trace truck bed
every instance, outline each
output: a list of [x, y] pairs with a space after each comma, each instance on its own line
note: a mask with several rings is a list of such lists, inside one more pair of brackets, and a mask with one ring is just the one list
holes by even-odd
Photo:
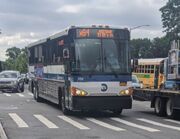
[[159, 94], [170, 95], [174, 94], [175, 95], [180, 95], [180, 90], [175, 91], [175, 90], [158, 89], [134, 89], [133, 95], [133, 99], [141, 101], [151, 101], [153, 96], [156, 94], [158, 95]]

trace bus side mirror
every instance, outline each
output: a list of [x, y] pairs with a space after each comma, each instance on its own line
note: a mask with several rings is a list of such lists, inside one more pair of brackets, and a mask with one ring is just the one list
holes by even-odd
[[63, 58], [66, 59], [70, 58], [69, 49], [65, 48], [63, 51]]

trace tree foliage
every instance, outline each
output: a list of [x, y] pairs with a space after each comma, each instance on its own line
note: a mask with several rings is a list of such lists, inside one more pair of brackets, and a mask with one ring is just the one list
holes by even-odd
[[6, 51], [6, 56], [8, 56], [8, 58], [13, 59], [15, 60], [21, 52], [21, 49], [16, 47], [11, 47], [13, 48], [8, 48]]
[[170, 0], [166, 3], [167, 4], [160, 9], [160, 10], [162, 13], [162, 18], [163, 28], [165, 28], [165, 30], [164, 30], [167, 34], [168, 37], [172, 40], [180, 39], [180, 0]]
[[6, 56], [8, 56], [7, 60], [5, 61], [6, 69], [11, 70], [17, 70], [21, 72], [22, 73], [28, 72], [27, 71], [27, 51], [26, 49], [22, 49], [15, 47], [13, 47], [6, 50]]
[[168, 56], [168, 52], [170, 48], [169, 42], [169, 38], [168, 37], [164, 37], [160, 38], [157, 37], [152, 40], [146, 38], [144, 39], [135, 39], [131, 40], [131, 57], [134, 58], [164, 58]]

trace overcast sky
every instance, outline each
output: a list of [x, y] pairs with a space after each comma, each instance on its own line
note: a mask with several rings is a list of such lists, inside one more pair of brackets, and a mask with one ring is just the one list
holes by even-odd
[[0, 34], [0, 60], [5, 60], [5, 52], [7, 48], [15, 46], [21, 48], [25, 46], [30, 43], [53, 34], [69, 26], [74, 25], [91, 25], [98, 24], [109, 25], [117, 27], [125, 27], [130, 28], [141, 25], [151, 25], [148, 27], [144, 27], [134, 30], [132, 30], [131, 35], [132, 38], [149, 38], [160, 37], [164, 35], [162, 32], [161, 14], [159, 9], [166, 4], [167, 0], [0, 0], [0, 27], [2, 34]]

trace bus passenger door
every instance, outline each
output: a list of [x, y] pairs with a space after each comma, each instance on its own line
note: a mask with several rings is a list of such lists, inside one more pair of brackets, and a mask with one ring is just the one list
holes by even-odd
[[70, 82], [68, 80], [69, 74], [70, 76], [71, 68], [70, 55], [70, 51], [68, 47], [65, 47], [63, 51], [63, 62], [64, 60], [63, 64], [64, 62], [65, 72], [65, 105], [69, 107], [70, 102], [69, 104], [70, 98], [69, 100], [70, 95], [69, 86], [70, 86]]
[[154, 88], [157, 89], [158, 88], [158, 84], [159, 70], [159, 66], [156, 65], [155, 67], [154, 80]]

